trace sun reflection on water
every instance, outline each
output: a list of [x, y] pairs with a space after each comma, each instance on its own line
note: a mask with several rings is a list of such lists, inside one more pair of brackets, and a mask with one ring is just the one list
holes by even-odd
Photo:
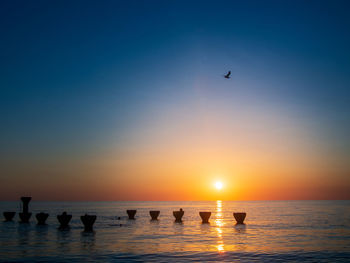
[[217, 200], [216, 205], [216, 217], [215, 221], [217, 234], [218, 238], [218, 243], [216, 246], [218, 252], [225, 252], [224, 243], [222, 239], [222, 234], [223, 230], [222, 228], [224, 225], [222, 210], [222, 202], [221, 200]]

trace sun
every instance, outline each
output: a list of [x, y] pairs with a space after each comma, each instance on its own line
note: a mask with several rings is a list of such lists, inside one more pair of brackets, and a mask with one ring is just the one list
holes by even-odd
[[218, 180], [215, 184], [215, 188], [218, 190], [221, 190], [223, 187], [223, 183], [219, 181]]

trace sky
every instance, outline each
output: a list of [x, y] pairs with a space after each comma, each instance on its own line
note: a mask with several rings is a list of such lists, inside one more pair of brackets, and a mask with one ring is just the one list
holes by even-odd
[[[30, 1], [4, 0], [0, 5], [0, 200], [17, 200], [22, 195], [30, 195], [36, 200], [288, 200], [313, 199], [350, 199], [350, 26], [350, 1], [77, 1]], [[220, 192], [213, 185], [218, 181], [224, 183]], [[232, 70], [231, 79], [222, 77], [228, 70]]]

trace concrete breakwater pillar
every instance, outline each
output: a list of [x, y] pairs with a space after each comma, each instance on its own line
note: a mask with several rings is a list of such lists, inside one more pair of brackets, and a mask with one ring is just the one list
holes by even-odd
[[46, 213], [40, 212], [42, 213], [37, 213], [36, 216], [38, 223], [36, 224], [41, 225], [45, 225], [46, 219], [47, 219], [49, 215], [50, 214]]
[[235, 212], [237, 213], [233, 213], [233, 215], [237, 222], [237, 224], [244, 224], [244, 220], [246, 216], [246, 213], [244, 212]]
[[135, 218], [135, 217], [137, 210], [127, 210], [127, 212], [129, 219], [130, 219], [134, 220]]
[[21, 197], [22, 205], [22, 213], [19, 213], [20, 218], [22, 223], [28, 223], [31, 216], [31, 213], [29, 213], [29, 202], [31, 201], [31, 197]]
[[96, 219], [96, 215], [90, 215], [86, 214], [83, 216], [81, 216], [81, 220], [84, 225], [84, 231], [93, 231], [93, 224], [95, 223]]
[[211, 215], [211, 212], [199, 212], [199, 214], [202, 219], [202, 223], [209, 223], [209, 219]]
[[153, 220], [157, 220], [160, 213], [160, 211], [151, 211], [149, 212], [152, 219]]
[[65, 212], [64, 211], [61, 215], [57, 215], [57, 218], [60, 224], [60, 228], [64, 228], [69, 226], [68, 225], [72, 217], [72, 215], [69, 215]]
[[182, 218], [184, 214], [184, 211], [182, 209], [181, 207], [179, 211], [173, 211], [173, 215], [175, 218], [175, 222], [182, 222]]
[[8, 222], [8, 221], [12, 221], [13, 217], [15, 216], [16, 212], [10, 212], [6, 211], [8, 212], [3, 212], [4, 218], [5, 216], [5, 221]]

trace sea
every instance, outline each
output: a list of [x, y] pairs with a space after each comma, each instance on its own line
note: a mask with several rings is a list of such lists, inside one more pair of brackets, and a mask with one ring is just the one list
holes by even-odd
[[[350, 262], [350, 201], [224, 201], [190, 202], [166, 201], [70, 202], [42, 202], [33, 200], [29, 205], [29, 209], [33, 214], [29, 223], [19, 223], [18, 213], [21, 209], [21, 202], [0, 202], [0, 211], [17, 211], [13, 222], [0, 222], [0, 262]], [[85, 232], [79, 216], [89, 214], [98, 216], [92, 232]], [[56, 217], [64, 211], [73, 216], [68, 229], [61, 230]], [[39, 212], [50, 213], [45, 225], [38, 225], [34, 215]], [[247, 212], [245, 224], [237, 225], [232, 212]], [[173, 211], [184, 209], [183, 223], [174, 223]], [[199, 215], [201, 211], [212, 212], [208, 224], [203, 224]], [[126, 209], [137, 209], [135, 220], [128, 220]], [[160, 210], [159, 220], [152, 221], [149, 212], [151, 210]]]

